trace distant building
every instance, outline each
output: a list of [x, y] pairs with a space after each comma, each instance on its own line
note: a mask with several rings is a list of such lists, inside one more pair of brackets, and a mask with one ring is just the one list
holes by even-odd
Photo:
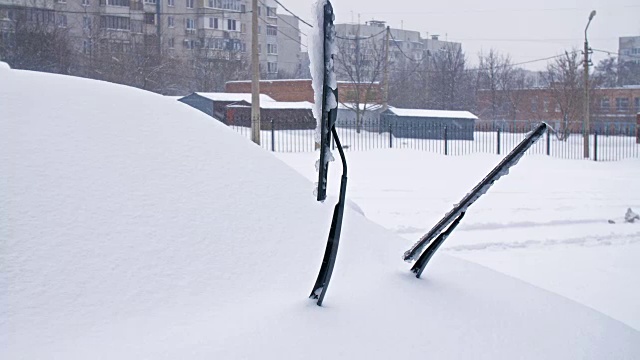
[[[199, 110], [219, 120], [224, 123], [227, 123], [226, 118], [228, 105], [251, 105], [251, 93], [193, 93], [187, 96], [179, 98], [178, 101], [182, 102]], [[260, 94], [260, 103], [274, 102], [273, 99], [266, 95]]]
[[[16, 25], [21, 23], [42, 24], [48, 29], [61, 28], [67, 31], [76, 51], [95, 63], [103, 56], [116, 52], [153, 52], [190, 61], [195, 59], [214, 62], [244, 59], [250, 62], [251, 36], [251, 0], [0, 0], [0, 47], [11, 45], [15, 38]], [[299, 32], [292, 30], [284, 23], [298, 24], [284, 16], [280, 22], [277, 12], [277, 3], [273, 0], [260, 0], [259, 5], [259, 36], [260, 66], [270, 79], [278, 76], [279, 47], [284, 46], [284, 60], [296, 67], [298, 52], [288, 42], [280, 39], [296, 32], [294, 39], [299, 39]]]
[[384, 130], [388, 128], [395, 137], [403, 138], [426, 139], [472, 140], [474, 139], [475, 122], [479, 118], [468, 111], [431, 110], [391, 108], [381, 113], [381, 124]]
[[[363, 67], [362, 75], [366, 78], [361, 81], [373, 80], [365, 77], [375, 75], [377, 80], [381, 80], [383, 67], [378, 65], [384, 58], [386, 43], [386, 25], [384, 21], [372, 20], [363, 24], [335, 24], [336, 34], [339, 38], [340, 50], [345, 56], [359, 59], [357, 64], [351, 65]], [[429, 39], [422, 38], [419, 31], [389, 28], [389, 62], [391, 67], [399, 66], [409, 61], [425, 61], [425, 66], [429, 66], [429, 57], [433, 56], [439, 51], [449, 48], [460, 49], [462, 44], [453, 42], [443, 41], [439, 39], [438, 35], [432, 35]], [[342, 80], [353, 80], [344, 74], [350, 71], [346, 69], [339, 69], [338, 74]], [[370, 70], [375, 67], [379, 68], [378, 71]]]
[[[478, 113], [483, 121], [499, 121], [510, 127], [510, 121], [529, 121], [533, 122], [542, 121], [548, 122], [553, 126], [563, 125], [564, 113], [570, 113], [576, 118], [570, 118], [576, 131], [581, 131], [583, 107], [582, 103], [576, 103], [573, 109], [562, 109], [551, 89], [546, 88], [511, 90], [511, 97], [514, 101], [508, 102], [507, 107], [498, 109], [497, 118], [492, 119], [491, 96], [491, 90], [480, 90], [477, 97]], [[625, 129], [630, 128], [635, 124], [637, 114], [640, 110], [640, 86], [632, 85], [613, 88], [597, 88], [592, 91], [591, 100], [591, 124], [596, 128], [605, 124], [616, 124]], [[506, 95], [501, 92], [500, 96]]]
[[[262, 130], [310, 130], [316, 128], [316, 122], [312, 113], [312, 103], [304, 101], [300, 102], [267, 102], [260, 102], [260, 126]], [[226, 123], [231, 126], [251, 127], [251, 105], [236, 104], [238, 105], [227, 105]]]
[[278, 14], [278, 29], [279, 33], [277, 38], [278, 54], [278, 69], [279, 77], [297, 78], [301, 77], [301, 32], [299, 26], [299, 20], [294, 16], [282, 14]]
[[[314, 102], [314, 95], [311, 79], [281, 79], [277, 80], [260, 80], [260, 92], [269, 96], [278, 101], [294, 102], [299, 101], [303, 101]], [[356, 89], [360, 88], [360, 103], [379, 104], [382, 99], [382, 88], [380, 82], [355, 84], [347, 81], [338, 81], [337, 85], [340, 102], [347, 103], [357, 102]], [[226, 83], [225, 90], [230, 93], [246, 93], [251, 91], [251, 81], [231, 81]], [[368, 97], [364, 94], [368, 92]]]
[[623, 63], [630, 62], [640, 65], [640, 36], [632, 36], [630, 37], [620, 37], [619, 40], [618, 59], [619, 63]]

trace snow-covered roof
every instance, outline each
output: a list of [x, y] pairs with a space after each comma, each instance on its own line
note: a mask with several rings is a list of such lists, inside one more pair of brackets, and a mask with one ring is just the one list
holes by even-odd
[[[351, 110], [355, 110], [356, 107], [358, 107], [362, 110], [365, 110], [365, 104], [345, 103], [339, 103], [338, 108], [338, 109]], [[374, 111], [378, 110], [382, 108], [382, 105], [376, 104], [366, 104], [366, 110], [369, 111]]]
[[465, 119], [473, 119], [475, 120], [479, 118], [470, 112], [466, 111], [435, 110], [417, 109], [412, 109], [390, 108], [389, 111], [398, 116], [415, 117], [442, 118]]
[[[260, 103], [260, 108], [263, 109], [312, 109], [313, 104], [309, 102], [305, 101], [299, 102], [282, 102], [274, 101], [272, 102], [268, 102]], [[243, 105], [229, 105], [228, 107], [247, 107], [249, 106]]]
[[[274, 79], [272, 80], [260, 80], [260, 83], [285, 82], [309, 82], [313, 80], [309, 79]], [[251, 80], [238, 80], [236, 81], [229, 81], [226, 83], [251, 83]]]
[[[252, 94], [250, 93], [235, 93], [213, 92], [196, 92], [195, 94], [206, 98], [215, 101], [233, 102], [240, 101], [245, 101], [251, 104]], [[275, 100], [267, 95], [263, 94], [260, 94], [260, 102], [274, 102]]]

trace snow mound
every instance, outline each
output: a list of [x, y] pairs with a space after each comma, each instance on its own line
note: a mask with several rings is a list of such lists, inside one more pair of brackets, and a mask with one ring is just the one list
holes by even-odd
[[576, 303], [470, 263], [439, 254], [421, 280], [414, 279], [400, 258], [405, 243], [350, 209], [345, 215], [345, 226], [331, 287], [322, 309], [307, 299], [324, 251], [333, 206], [316, 203], [307, 193], [310, 183], [274, 157], [201, 112], [158, 95], [118, 85], [84, 79], [14, 70], [2, 75], [0, 103], [0, 267], [0, 359], [39, 358], [82, 359], [171, 359], [298, 358], [313, 359], [429, 357], [434, 358], [640, 358], [640, 334], [627, 326]]
[[0, 71], [9, 70], [11, 69], [10, 65], [8, 63], [0, 61]]

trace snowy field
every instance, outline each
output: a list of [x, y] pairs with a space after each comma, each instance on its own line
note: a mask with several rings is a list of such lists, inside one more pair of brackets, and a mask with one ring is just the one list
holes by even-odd
[[[640, 266], [640, 223], [623, 223], [623, 216], [629, 207], [640, 213], [640, 160], [632, 159], [616, 162], [599, 163], [581, 160], [562, 160], [533, 155], [525, 157], [483, 197], [472, 206], [459, 227], [445, 243], [441, 251], [482, 265], [526, 281], [592, 307], [640, 330], [640, 290], [637, 285]], [[475, 155], [448, 157], [411, 150], [388, 150], [348, 153], [349, 179], [348, 197], [360, 206], [367, 217], [401, 236], [407, 249], [423, 235], [499, 162], [501, 157], [493, 155]], [[275, 154], [279, 158], [312, 180], [316, 175], [313, 168], [314, 154]], [[329, 191], [337, 192], [340, 163], [331, 168], [332, 182]], [[607, 220], [615, 220], [617, 224], [609, 224]]]
[[[495, 159], [462, 160], [471, 175], [462, 177], [449, 158], [409, 158], [411, 152], [402, 152], [402, 162], [393, 152], [360, 153], [370, 160], [359, 161], [354, 153], [350, 197], [367, 210], [368, 219], [348, 208], [338, 259], [324, 308], [307, 299], [324, 251], [334, 201], [318, 204], [312, 195], [313, 183], [240, 135], [198, 111], [151, 93], [99, 81], [0, 68], [0, 242], [0, 359], [390, 359], [394, 358], [475, 359], [640, 359], [640, 331], [585, 305], [458, 257], [462, 251], [449, 250], [437, 255], [422, 279], [414, 279], [400, 257], [413, 238], [439, 216]], [[518, 201], [535, 198], [530, 189], [518, 195], [519, 182], [509, 185], [509, 176], [498, 190], [514, 194], [503, 208], [482, 216], [483, 201], [477, 204], [479, 216], [471, 217], [487, 232], [498, 217], [502, 222], [531, 221], [525, 210], [537, 206]], [[634, 195], [605, 202], [594, 193], [588, 209], [571, 204], [551, 180], [543, 185], [566, 206], [575, 206], [581, 218], [599, 219], [618, 215]], [[607, 186], [622, 191], [625, 175], [618, 170], [612, 176], [603, 166], [599, 181], [613, 181]], [[311, 153], [287, 160], [313, 168]], [[509, 207], [523, 208], [520, 220], [510, 217]], [[375, 172], [390, 181], [361, 177]], [[408, 203], [418, 212], [404, 218]], [[450, 239], [452, 247], [464, 244], [458, 236]], [[557, 162], [556, 171], [570, 171], [570, 167]]]

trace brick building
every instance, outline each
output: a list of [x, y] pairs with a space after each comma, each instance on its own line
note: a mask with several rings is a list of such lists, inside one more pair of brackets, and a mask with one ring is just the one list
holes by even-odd
[[[312, 81], [309, 79], [286, 79], [282, 80], [260, 80], [260, 93], [267, 95], [277, 101], [293, 102], [306, 101], [314, 103], [314, 93], [312, 87]], [[341, 102], [351, 103], [355, 102], [375, 104], [380, 104], [382, 101], [382, 87], [380, 83], [364, 83], [359, 85], [354, 83], [338, 81], [338, 93]], [[231, 93], [251, 93], [251, 81], [232, 81], [226, 83], [225, 91]], [[355, 101], [357, 97], [357, 87], [360, 86], [360, 101]], [[367, 95], [367, 89], [369, 90]]]
[[[566, 114], [570, 121], [583, 122], [583, 96], [581, 90], [575, 93], [574, 102], [569, 110], [565, 104], [561, 104], [557, 97], [551, 89], [546, 88], [513, 90], [509, 93], [498, 92], [497, 97], [500, 103], [495, 110], [492, 104], [492, 93], [488, 90], [482, 90], [478, 92], [477, 100], [479, 117], [484, 121], [495, 121], [499, 120], [514, 121], [546, 121], [552, 124], [563, 121]], [[591, 122], [595, 124], [602, 123], [635, 124], [637, 114], [640, 110], [640, 86], [626, 86], [614, 88], [595, 88], [591, 94]]]

